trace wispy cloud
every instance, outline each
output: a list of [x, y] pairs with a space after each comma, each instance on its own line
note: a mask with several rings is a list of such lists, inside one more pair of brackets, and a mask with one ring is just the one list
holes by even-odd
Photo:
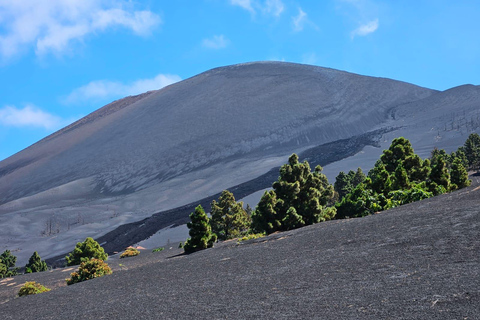
[[302, 31], [306, 22], [307, 22], [307, 15], [301, 8], [297, 8], [299, 9], [299, 14], [293, 17], [292, 18], [293, 26], [293, 30], [296, 32]]
[[239, 6], [248, 11], [252, 13], [252, 14], [255, 13], [255, 10], [253, 9], [251, 0], [230, 0], [230, 2], [232, 5]]
[[258, 10], [259, 11], [265, 13], [263, 14], [272, 15], [278, 17], [281, 15], [284, 10], [284, 3], [280, 0], [267, 0], [263, 1], [253, 0], [230, 0], [230, 3], [235, 6], [238, 6], [248, 11], [252, 14], [256, 14]]
[[2, 32], [0, 30], [0, 55], [7, 59], [33, 46], [36, 54], [40, 55], [50, 52], [58, 54], [63, 52], [68, 48], [72, 41], [81, 41], [88, 35], [104, 31], [112, 27], [123, 27], [132, 31], [135, 35], [146, 36], [161, 22], [160, 16], [148, 10], [138, 11], [134, 10], [131, 2], [124, 0], [100, 0], [96, 1], [90, 0], [50, 0], [46, 1], [32, 0], [1, 0], [0, 5], [0, 19], [3, 25]]
[[281, 0], [267, 0], [265, 3], [264, 12], [271, 14], [272, 14], [277, 17], [281, 15], [281, 14], [284, 10], [284, 5]]
[[215, 35], [211, 38], [203, 39], [202, 43], [203, 47], [209, 48], [212, 49], [220, 49], [224, 48], [228, 45], [229, 41], [224, 35]]
[[378, 29], [379, 25], [379, 20], [377, 19], [374, 20], [369, 22], [365, 24], [360, 26], [356, 29], [352, 31], [351, 36], [353, 38], [356, 36], [365, 36], [374, 32]]
[[44, 111], [37, 107], [31, 104], [27, 104], [23, 109], [17, 108], [14, 106], [6, 106], [0, 109], [0, 123], [5, 126], [18, 127], [35, 127], [50, 130], [58, 129], [69, 122], [59, 117]]
[[111, 99], [139, 94], [147, 91], [160, 89], [168, 85], [172, 84], [181, 80], [181, 79], [178, 75], [160, 74], [155, 77], [150, 79], [140, 79], [129, 84], [125, 84], [120, 82], [105, 80], [99, 80], [93, 81], [72, 91], [63, 101], [66, 104], [76, 104], [91, 100], [98, 101], [100, 100]]

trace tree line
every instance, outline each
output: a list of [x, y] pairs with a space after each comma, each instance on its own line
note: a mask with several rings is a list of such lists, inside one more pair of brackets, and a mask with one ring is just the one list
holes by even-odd
[[[468, 170], [480, 171], [480, 136], [474, 132], [468, 137], [463, 146], [449, 154], [442, 149], [434, 149], [429, 159], [421, 159], [414, 151], [410, 142], [402, 137], [394, 139], [388, 149], [386, 149], [366, 176], [359, 167], [356, 171], [340, 172], [334, 184], [330, 184], [319, 165], [312, 171], [307, 161], [301, 162], [295, 153], [290, 156], [287, 163], [281, 166], [278, 179], [272, 185], [272, 189], [265, 192], [254, 210], [236, 201], [233, 194], [227, 190], [223, 191], [218, 199], [211, 202], [211, 219], [207, 215], [200, 204], [190, 216], [191, 221], [187, 224], [190, 237], [183, 246], [186, 254], [211, 247], [216, 241], [236, 238], [248, 235], [263, 234], [289, 230], [328, 220], [363, 216], [469, 186], [471, 182], [468, 178]], [[107, 256], [97, 242], [88, 237], [83, 243], [78, 243], [74, 250], [66, 257], [67, 265], [85, 264], [90, 263], [93, 258], [99, 261], [107, 260]], [[18, 270], [15, 266], [16, 258], [8, 249], [0, 255], [0, 278], [9, 277], [18, 274]], [[35, 251], [25, 267], [25, 273], [46, 271], [48, 266]]]
[[450, 153], [434, 148], [429, 159], [421, 159], [415, 152], [409, 140], [402, 137], [394, 139], [388, 149], [384, 151], [371, 170], [365, 175], [360, 167], [356, 171], [340, 172], [334, 184], [330, 184], [319, 165], [312, 171], [307, 161], [301, 162], [296, 154], [290, 156], [287, 163], [281, 166], [278, 179], [272, 185], [272, 190], [265, 191], [254, 211], [250, 214], [251, 208], [243, 209], [243, 202], [236, 202], [232, 193], [227, 190], [223, 191], [218, 202], [212, 201], [210, 219], [200, 204], [190, 216], [191, 220], [188, 224], [190, 238], [185, 242], [184, 251], [188, 253], [211, 247], [218, 240], [225, 240], [249, 234], [261, 233], [268, 234], [279, 231], [285, 231], [328, 220], [364, 216], [469, 186], [471, 182], [468, 178], [468, 169], [480, 170], [480, 136], [474, 132], [457, 151]]

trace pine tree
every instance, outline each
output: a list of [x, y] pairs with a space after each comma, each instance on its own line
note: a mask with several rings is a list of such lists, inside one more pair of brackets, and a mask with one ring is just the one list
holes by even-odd
[[[334, 216], [335, 212], [330, 209], [327, 210], [326, 205], [333, 197], [334, 193], [333, 186], [329, 184], [325, 175], [321, 173], [322, 168], [318, 165], [312, 173], [307, 161], [300, 163], [297, 154], [292, 154], [287, 163], [280, 168], [280, 175], [277, 181], [273, 183], [273, 191], [267, 192], [263, 196], [254, 213], [252, 227], [258, 232], [265, 232], [270, 233], [281, 230], [287, 230], [299, 227], [303, 223], [307, 225], [330, 219]], [[299, 220], [297, 216], [302, 217]]]
[[474, 170], [476, 170], [480, 169], [480, 136], [476, 133], [471, 133], [465, 142], [464, 147], [464, 151], [468, 160], [470, 168]]
[[407, 173], [405, 169], [402, 165], [401, 162], [397, 167], [395, 171], [394, 176], [393, 189], [396, 190], [403, 190], [408, 189], [410, 184], [409, 181]]
[[439, 156], [433, 165], [429, 178], [432, 183], [430, 188], [433, 193], [438, 195], [438, 189], [436, 189], [436, 186], [442, 186], [445, 190], [449, 190], [450, 180], [450, 175], [448, 171], [446, 163], [443, 156]]
[[10, 250], [5, 250], [0, 256], [0, 278], [8, 277], [17, 275], [18, 273], [18, 268], [15, 267], [17, 257], [12, 254]]
[[282, 224], [281, 220], [285, 217], [281, 217], [276, 213], [277, 198], [276, 194], [274, 190], [265, 191], [257, 206], [252, 215], [252, 228], [255, 232], [259, 233], [264, 232], [268, 233], [272, 233], [280, 229]]
[[366, 175], [365, 175], [360, 167], [358, 167], [357, 170], [354, 175], [352, 181], [352, 187], [354, 188], [361, 183], [365, 181], [366, 177]]
[[40, 258], [39, 254], [35, 251], [30, 258], [28, 262], [25, 267], [26, 273], [30, 273], [46, 271], [48, 270], [48, 267], [45, 261]]
[[251, 218], [243, 207], [243, 202], [236, 202], [233, 194], [227, 190], [224, 190], [221, 194], [218, 203], [213, 199], [211, 206], [211, 216], [210, 223], [212, 227], [212, 232], [216, 234], [219, 239], [225, 240], [237, 237], [247, 232], [251, 222]]
[[464, 166], [462, 164], [462, 160], [456, 157], [451, 166], [450, 178], [452, 185], [454, 185], [459, 189], [469, 186], [471, 184], [471, 180], [468, 179], [468, 173]]
[[191, 222], [186, 223], [189, 230], [190, 238], [185, 242], [184, 249], [185, 253], [189, 253], [213, 247], [214, 242], [218, 239], [216, 235], [212, 233], [212, 230], [209, 221], [209, 219], [201, 205], [198, 205], [193, 213], [190, 214]]
[[65, 257], [67, 262], [67, 266], [78, 265], [82, 262], [85, 262], [93, 258], [99, 259], [104, 261], [108, 259], [108, 254], [105, 253], [103, 248], [99, 245], [100, 244], [91, 237], [87, 237], [84, 242], [78, 242], [75, 248], [69, 255]]
[[344, 196], [352, 191], [352, 185], [350, 179], [349, 180], [349, 175], [342, 171], [337, 175], [334, 185], [334, 189], [338, 194], [340, 199], [344, 197]]

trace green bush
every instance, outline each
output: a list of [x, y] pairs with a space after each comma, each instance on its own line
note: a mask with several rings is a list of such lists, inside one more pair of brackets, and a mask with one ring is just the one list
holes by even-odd
[[66, 279], [67, 285], [69, 285], [84, 281], [113, 273], [111, 269], [103, 260], [93, 258], [93, 259], [83, 262], [80, 265], [78, 271], [71, 273], [71, 279]]
[[45, 261], [41, 260], [39, 254], [35, 251], [30, 258], [28, 263], [26, 264], [25, 269], [25, 273], [29, 273], [40, 272], [48, 270], [48, 267]]
[[266, 234], [264, 233], [257, 233], [255, 234], [249, 234], [243, 237], [238, 239], [238, 243], [243, 242], [241, 241], [246, 241], [248, 240], [261, 238], [266, 236]]
[[160, 248], [156, 248], [151, 251], [155, 253], [156, 252], [160, 252], [164, 250], [164, 247], [158, 247]]
[[18, 268], [15, 267], [16, 262], [17, 258], [13, 254], [12, 255], [10, 250], [5, 250], [0, 256], [0, 278], [4, 278], [14, 276], [18, 274]]
[[47, 288], [40, 284], [35, 282], [36, 281], [32, 281], [30, 282], [26, 282], [20, 289], [18, 294], [20, 297], [28, 295], [36, 294], [50, 291], [52, 289]]
[[135, 248], [131, 247], [128, 247], [120, 256], [120, 258], [130, 257], [139, 255], [140, 253], [140, 251]]
[[78, 242], [74, 250], [67, 256], [66, 255], [67, 266], [78, 265], [83, 262], [85, 262], [93, 258], [102, 260], [104, 261], [108, 259], [108, 254], [105, 253], [103, 248], [92, 238], [87, 237], [84, 242]]

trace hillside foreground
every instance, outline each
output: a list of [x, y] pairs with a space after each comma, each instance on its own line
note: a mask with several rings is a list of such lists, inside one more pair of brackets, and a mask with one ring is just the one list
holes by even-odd
[[[113, 256], [107, 261], [115, 272], [111, 275], [66, 287], [64, 281], [72, 270], [60, 269], [42, 273], [18, 276], [0, 281], [0, 311], [3, 319], [100, 319], [280, 319], [284, 318], [349, 319], [477, 319], [480, 312], [480, 190], [479, 177], [474, 177], [473, 186], [458, 191], [386, 211], [365, 218], [331, 221], [240, 243], [229, 241], [217, 244], [214, 248], [187, 255], [175, 246], [159, 253], [142, 252], [138, 257], [123, 259]], [[28, 280], [35, 280], [54, 290], [46, 293], [19, 298], [13, 297], [19, 286]]]

